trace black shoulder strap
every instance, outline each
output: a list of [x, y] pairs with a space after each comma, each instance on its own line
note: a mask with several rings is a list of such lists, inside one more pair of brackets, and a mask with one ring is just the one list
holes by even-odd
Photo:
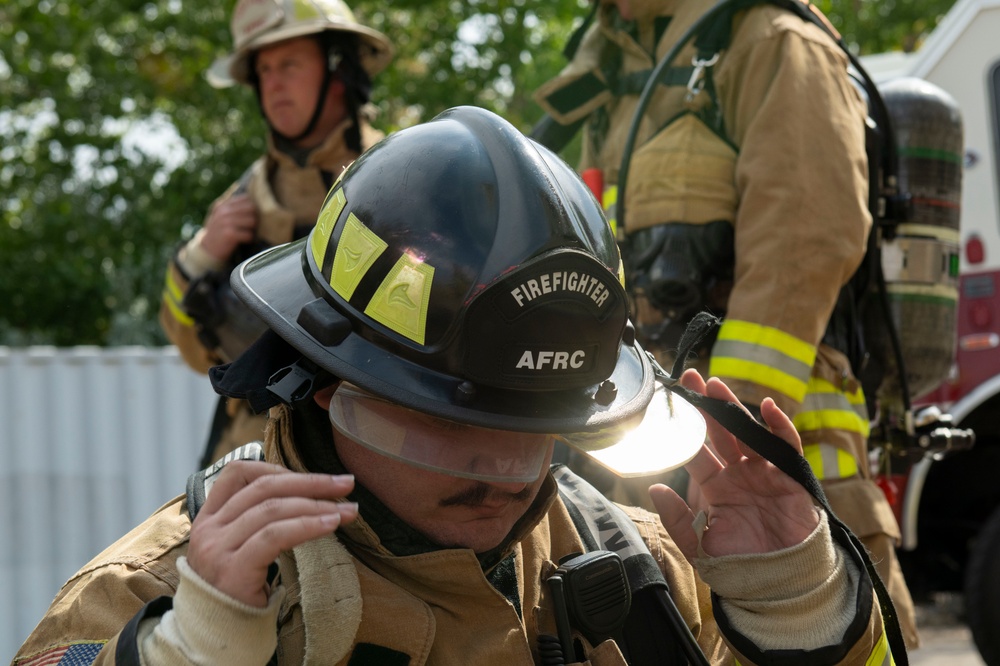
[[[619, 647], [628, 655], [629, 666], [655, 666], [678, 663], [707, 664], [707, 660], [670, 597], [668, 584], [635, 525], [625, 512], [564, 465], [553, 465], [552, 472], [558, 484], [560, 497], [588, 551], [605, 550], [618, 554], [622, 559], [631, 593], [631, 605], [622, 631], [625, 645]], [[664, 632], [664, 621], [670, 630]]]
[[264, 455], [262, 442], [251, 442], [236, 449], [208, 467], [189, 476], [186, 488], [188, 511], [192, 522], [205, 502], [208, 494], [218, 475], [227, 464], [235, 460], [243, 460], [264, 461]]

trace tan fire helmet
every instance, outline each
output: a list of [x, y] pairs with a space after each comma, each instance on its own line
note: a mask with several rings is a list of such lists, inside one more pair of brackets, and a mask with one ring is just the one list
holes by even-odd
[[342, 0], [238, 0], [233, 12], [230, 26], [233, 39], [234, 49], [232, 53], [215, 61], [206, 74], [208, 80], [213, 87], [224, 88], [237, 83], [249, 85], [249, 56], [258, 49], [288, 39], [330, 31], [340, 31], [353, 33], [359, 36], [359, 61], [370, 78], [385, 68], [392, 57], [394, 49], [389, 39], [383, 34], [358, 22], [349, 6]]

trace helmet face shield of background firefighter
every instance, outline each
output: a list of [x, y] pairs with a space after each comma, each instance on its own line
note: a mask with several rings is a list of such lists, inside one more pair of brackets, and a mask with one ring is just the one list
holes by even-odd
[[654, 396], [638, 424], [626, 422], [613, 427], [604, 432], [563, 434], [558, 439], [584, 453], [617, 475], [624, 478], [661, 474], [685, 465], [700, 449], [705, 440], [707, 429], [704, 417], [693, 405], [668, 390], [664, 385], [657, 383]]
[[495, 114], [473, 107], [458, 107], [426, 123], [391, 134], [355, 161], [334, 185], [308, 238], [263, 252], [240, 265], [231, 278], [235, 292], [275, 332], [321, 368], [371, 394], [416, 411], [479, 427], [530, 433], [598, 432], [643, 413], [653, 394], [653, 372], [645, 352], [636, 344], [621, 276], [621, 258], [605, 217], [584, 183], [570, 166]]
[[339, 432], [353, 441], [377, 453], [429, 471], [488, 482], [533, 483], [541, 474], [554, 440], [554, 436], [537, 433], [522, 433], [483, 428], [454, 422], [404, 408], [366, 393], [347, 383], [341, 383], [333, 394], [329, 409], [330, 420]]
[[289, 39], [331, 31], [349, 32], [358, 35], [359, 61], [370, 78], [385, 69], [393, 54], [392, 44], [383, 33], [358, 23], [350, 7], [341, 0], [239, 0], [234, 8], [230, 26], [233, 40], [233, 53], [215, 61], [206, 74], [209, 83], [215, 88], [225, 88], [235, 83], [250, 84], [249, 62], [251, 54], [259, 49]]

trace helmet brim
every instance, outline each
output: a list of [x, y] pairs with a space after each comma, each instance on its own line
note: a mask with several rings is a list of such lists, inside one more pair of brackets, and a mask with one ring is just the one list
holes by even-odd
[[[264, 251], [238, 266], [231, 276], [232, 288], [248, 307], [282, 338], [323, 369], [370, 392], [407, 407], [455, 421], [496, 429], [541, 433], [598, 432], [642, 415], [654, 394], [654, 374], [645, 352], [636, 344], [622, 344], [610, 379], [616, 390], [599, 401], [593, 398], [599, 386], [547, 391], [517, 390], [477, 386], [471, 394], [462, 389], [465, 379], [434, 371], [390, 353], [350, 328], [349, 319], [319, 295], [310, 278], [305, 253], [307, 238]], [[304, 321], [325, 321], [328, 329], [338, 330], [332, 340], [321, 331], [307, 332]]]

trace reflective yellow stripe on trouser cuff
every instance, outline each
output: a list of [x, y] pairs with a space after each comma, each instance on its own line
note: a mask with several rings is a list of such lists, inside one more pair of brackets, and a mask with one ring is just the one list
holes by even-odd
[[194, 321], [184, 310], [181, 304], [185, 293], [175, 281], [172, 268], [168, 267], [166, 275], [165, 285], [162, 295], [162, 299], [175, 319], [183, 326], [190, 327], [194, 325]]
[[816, 354], [815, 347], [783, 331], [770, 327], [738, 320], [725, 320], [721, 326], [718, 338], [714, 346], [709, 369], [709, 375], [752, 382], [772, 391], [780, 392], [798, 403], [804, 399]]
[[812, 444], [803, 446], [803, 454], [817, 478], [821, 480], [850, 478], [858, 475], [859, 471], [857, 462], [853, 456], [845, 450], [826, 444]]
[[867, 408], [863, 391], [859, 388], [852, 392], [840, 390], [827, 381], [814, 377], [809, 382], [806, 396], [802, 402], [802, 409], [793, 417], [793, 422], [799, 433], [827, 429], [844, 430], [855, 433], [867, 438], [870, 432]]
[[886, 634], [883, 626], [883, 631], [879, 640], [874, 647], [866, 662], [866, 666], [894, 666], [895, 664], [893, 657], [889, 648]]

